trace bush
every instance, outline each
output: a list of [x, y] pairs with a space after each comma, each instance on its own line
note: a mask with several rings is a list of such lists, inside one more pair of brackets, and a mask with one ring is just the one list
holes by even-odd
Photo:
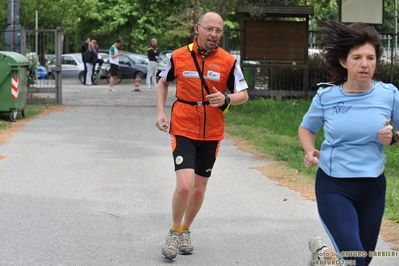
[[31, 53], [26, 56], [29, 60], [30, 64], [29, 65], [27, 76], [28, 74], [27, 81], [27, 85], [28, 87], [36, 83], [36, 73], [38, 58], [36, 54], [35, 53]]
[[[397, 87], [399, 86], [399, 77], [394, 73], [398, 73], [399, 69], [399, 65], [397, 61], [395, 59], [394, 62], [391, 66], [391, 64], [391, 63], [386, 61], [378, 62], [375, 75], [375, 79], [378, 80], [388, 83], [392, 83], [393, 84]], [[392, 80], [391, 82], [391, 73], [392, 73]], [[392, 66], [392, 71], [393, 72], [391, 72], [391, 68]]]

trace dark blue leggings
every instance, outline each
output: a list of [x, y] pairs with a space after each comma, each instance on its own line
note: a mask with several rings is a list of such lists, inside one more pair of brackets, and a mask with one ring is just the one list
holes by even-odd
[[[337, 252], [350, 251], [358, 252], [369, 251], [374, 251], [376, 246], [385, 206], [385, 200], [386, 184], [385, 175], [383, 174], [376, 178], [334, 178], [327, 175], [319, 167], [316, 177], [315, 189], [317, 201], [318, 211], [322, 222]], [[350, 256], [345, 256], [340, 259], [356, 260], [356, 266], [367, 266], [371, 261], [371, 257], [365, 256], [354, 257]]]

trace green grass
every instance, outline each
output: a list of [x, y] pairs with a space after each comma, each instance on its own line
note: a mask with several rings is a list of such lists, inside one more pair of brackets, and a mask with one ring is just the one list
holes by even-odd
[[[299, 142], [297, 131], [303, 116], [306, 112], [311, 102], [311, 99], [290, 100], [276, 101], [272, 99], [267, 99], [261, 98], [248, 101], [245, 105], [233, 106], [225, 116], [226, 122], [226, 132], [231, 135], [236, 136], [245, 140], [266, 156], [275, 160], [286, 162], [288, 166], [314, 179], [316, 173], [317, 167], [309, 169], [303, 165], [304, 152]], [[387, 160], [386, 167], [387, 189], [385, 218], [399, 224], [399, 147], [396, 145], [386, 147], [386, 154]], [[316, 141], [315, 145], [319, 149], [323, 139], [322, 129], [316, 136]]]

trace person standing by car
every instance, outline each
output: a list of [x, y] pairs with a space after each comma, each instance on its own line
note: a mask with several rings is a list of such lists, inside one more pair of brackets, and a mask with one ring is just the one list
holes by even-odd
[[[322, 52], [323, 64], [330, 74], [332, 84], [318, 90], [298, 129], [299, 140], [305, 152], [304, 165], [309, 168], [318, 165], [315, 184], [315, 191], [318, 211], [321, 221], [335, 248], [328, 248], [320, 236], [312, 236], [309, 241], [309, 248], [312, 254], [312, 265], [348, 265], [365, 266], [370, 264], [372, 258], [369, 254], [375, 250], [385, 207], [385, 197], [386, 189], [385, 166], [386, 159], [384, 153], [385, 145], [398, 144], [398, 132], [391, 127], [390, 123], [399, 129], [399, 90], [393, 85], [373, 79], [377, 64], [383, 52], [383, 48], [378, 31], [362, 23], [346, 24], [328, 20], [320, 22], [322, 37], [319, 47]], [[324, 138], [320, 151], [315, 148], [315, 135], [323, 126]]]
[[159, 52], [157, 49], [157, 39], [153, 38], [150, 45], [148, 46], [147, 51], [147, 56], [149, 61], [148, 64], [148, 70], [146, 80], [147, 88], [151, 90], [151, 80], [153, 84], [156, 88], [156, 81], [157, 67], [158, 65], [157, 60], [157, 56], [159, 56]]
[[[96, 58], [95, 64], [93, 65], [92, 78], [91, 77], [93, 85], [94, 83], [93, 81], [94, 77], [94, 71], [95, 73], [95, 70], [98, 74], [104, 61], [99, 54], [98, 50], [99, 48], [97, 41], [93, 39], [92, 42], [94, 45], [94, 49], [92, 51], [94, 54]], [[96, 70], [96, 66], [98, 63], [98, 69]]]
[[[219, 42], [223, 32], [223, 20], [220, 15], [214, 12], [207, 12], [200, 16], [194, 28], [196, 35], [192, 44], [180, 48], [174, 51], [168, 64], [160, 74], [160, 79], [157, 86], [157, 114], [156, 127], [166, 133], [170, 125], [170, 132], [176, 179], [176, 186], [172, 201], [172, 224], [161, 252], [163, 259], [174, 260], [178, 253], [185, 255], [192, 254], [193, 250], [190, 237], [190, 227], [201, 207], [204, 200], [205, 191], [216, 159], [224, 132], [224, 112], [222, 106], [244, 104], [248, 99], [247, 86], [240, 65], [231, 54], [219, 47]], [[177, 78], [176, 87], [176, 101], [173, 105], [170, 123], [165, 112], [165, 103], [168, 93], [168, 85]], [[226, 94], [227, 88], [232, 94]]]
[[86, 67], [84, 56], [85, 52], [88, 50], [88, 46], [90, 42], [91, 39], [88, 37], [87, 36], [84, 42], [81, 46], [81, 51], [82, 59], [84, 67], [83, 84], [86, 85], [87, 68]]
[[94, 66], [96, 62], [97, 59], [94, 51], [95, 49], [95, 45], [92, 41], [91, 43], [90, 41], [88, 49], [85, 51], [84, 56], [84, 60], [87, 71], [86, 76], [86, 85], [89, 86], [93, 85], [92, 80], [92, 74], [94, 70]]
[[119, 56], [123, 55], [123, 53], [118, 51], [119, 46], [120, 47], [121, 42], [118, 38], [110, 48], [109, 51], [110, 75], [110, 80], [109, 82], [110, 86], [109, 91], [114, 92], [116, 92], [117, 91], [113, 88], [115, 81], [117, 75], [119, 70]]

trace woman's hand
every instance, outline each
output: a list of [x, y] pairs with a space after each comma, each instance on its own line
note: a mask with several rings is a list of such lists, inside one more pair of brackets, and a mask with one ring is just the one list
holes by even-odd
[[320, 156], [320, 152], [317, 150], [313, 150], [308, 152], [307, 152], [304, 158], [304, 165], [308, 168], [314, 167], [313, 166], [318, 164], [318, 159]]
[[390, 145], [393, 136], [392, 127], [390, 124], [390, 121], [386, 121], [385, 124], [384, 128], [380, 129], [379, 132], [379, 138], [380, 142], [384, 145]]

